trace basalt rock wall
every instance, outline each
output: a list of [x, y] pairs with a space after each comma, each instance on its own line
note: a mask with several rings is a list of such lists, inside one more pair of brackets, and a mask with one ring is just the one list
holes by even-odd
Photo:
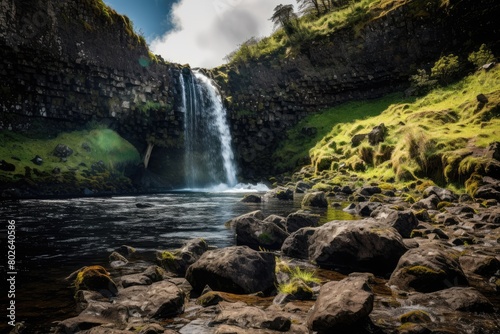
[[92, 121], [113, 127], [123, 136], [132, 142], [141, 150], [149, 141], [166, 146], [175, 146], [182, 137], [182, 116], [176, 102], [177, 90], [175, 82], [178, 76], [179, 66], [166, 63], [149, 53], [143, 38], [135, 34], [128, 18], [118, 14], [98, 0], [68, 1], [57, 0], [41, 1], [0, 0], [0, 129], [26, 132], [35, 131], [37, 126], [48, 132], [52, 126], [55, 131], [78, 128]]
[[483, 42], [498, 51], [498, 40], [499, 26], [494, 23], [500, 12], [500, 5], [493, 0], [433, 1], [414, 0], [410, 1], [395, 1], [391, 8], [381, 8], [381, 12], [364, 21], [342, 29], [327, 36], [319, 37], [302, 45], [299, 51], [293, 56], [286, 58], [275, 56], [220, 68], [214, 73], [227, 98], [238, 166], [243, 166], [242, 175], [251, 180], [281, 172], [274, 167], [275, 161], [271, 154], [286, 136], [286, 131], [310, 113], [350, 100], [369, 99], [378, 97], [390, 92], [401, 91], [408, 87], [410, 75], [415, 74], [418, 68], [429, 69], [440, 56], [450, 53], [459, 54], [465, 63], [468, 53], [477, 49]]

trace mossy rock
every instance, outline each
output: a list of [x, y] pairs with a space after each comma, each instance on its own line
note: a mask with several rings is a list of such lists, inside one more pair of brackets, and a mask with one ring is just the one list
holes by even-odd
[[440, 278], [447, 274], [442, 270], [435, 270], [431, 268], [425, 266], [419, 265], [415, 266], [414, 266], [406, 268], [407, 273], [416, 276], [427, 276], [427, 277], [431, 276], [435, 276], [436, 278]]
[[425, 234], [423, 230], [419, 230], [415, 229], [411, 231], [410, 238], [423, 237], [425, 236]]
[[99, 292], [105, 296], [116, 296], [118, 291], [116, 285], [111, 278], [109, 273], [101, 266], [90, 266], [83, 268], [78, 272], [74, 281], [74, 285], [76, 290], [88, 290], [95, 291]]
[[224, 300], [220, 295], [219, 293], [213, 291], [209, 291], [201, 296], [196, 300], [196, 304], [200, 305], [204, 307], [207, 307], [219, 304], [219, 302], [223, 301]]

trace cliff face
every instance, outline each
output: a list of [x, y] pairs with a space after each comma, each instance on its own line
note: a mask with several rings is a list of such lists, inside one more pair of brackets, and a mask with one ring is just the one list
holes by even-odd
[[164, 63], [149, 53], [144, 40], [133, 32], [130, 21], [109, 8], [100, 0], [68, 1], [31, 1], [2, 0], [0, 6], [0, 46], [1, 50], [0, 65], [0, 126], [4, 129], [30, 130], [35, 120], [53, 124], [58, 130], [76, 128], [91, 120], [107, 123], [141, 148], [149, 141], [161, 142], [166, 146], [182, 136], [181, 117], [175, 111], [175, 87], [173, 79], [178, 68]]
[[[164, 147], [153, 152], [150, 168], [168, 178], [176, 179], [183, 142], [183, 115], [181, 105], [182, 96], [178, 81], [180, 66], [165, 63], [149, 53], [144, 41], [134, 33], [129, 20], [110, 9], [100, 0], [65, 1], [17, 0], [0, 0], [0, 128], [30, 132], [39, 124], [46, 130], [58, 131], [77, 128], [92, 120], [105, 123], [129, 140], [142, 152], [148, 142]], [[428, 68], [443, 54], [451, 52], [465, 55], [484, 42], [498, 54], [500, 45], [497, 38], [500, 28], [495, 22], [500, 13], [500, 4], [494, 0], [444, 0], [400, 0], [383, 2], [388, 4], [366, 20], [305, 43], [295, 55], [286, 58], [274, 57], [223, 67], [212, 71], [227, 100], [234, 148], [242, 179], [255, 180], [283, 171], [274, 168], [272, 154], [288, 129], [310, 113], [351, 99], [367, 99], [406, 88], [409, 77], [419, 68]]]
[[368, 99], [380, 96], [386, 93], [401, 90], [408, 86], [408, 78], [420, 68], [429, 68], [440, 56], [451, 52], [465, 56], [485, 43], [497, 50], [500, 45], [497, 38], [500, 27], [494, 23], [500, 12], [500, 4], [492, 0], [481, 0], [450, 1], [446, 4], [439, 0], [428, 1], [415, 0], [411, 1], [394, 1], [390, 7], [380, 9], [380, 17], [374, 15], [367, 21], [314, 40], [302, 46], [298, 55], [284, 59], [262, 59], [241, 65], [234, 65], [217, 69], [225, 74], [219, 82], [226, 95], [231, 97], [228, 103], [237, 158], [239, 166], [245, 166], [242, 174], [251, 180], [281, 172], [273, 167], [272, 153], [286, 134], [286, 130], [310, 113], [351, 99]]

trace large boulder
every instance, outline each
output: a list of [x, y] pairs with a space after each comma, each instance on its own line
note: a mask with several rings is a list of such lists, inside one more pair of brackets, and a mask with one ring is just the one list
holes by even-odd
[[419, 221], [411, 210], [401, 211], [390, 209], [384, 206], [381, 210], [377, 210], [372, 213], [372, 217], [383, 223], [396, 229], [400, 235], [404, 238], [409, 238], [413, 230], [419, 225]]
[[282, 229], [275, 223], [267, 221], [263, 221], [253, 217], [246, 217], [235, 220], [233, 226], [236, 236], [236, 245], [245, 245], [255, 249], [263, 248], [268, 249], [280, 249], [283, 243], [289, 234]]
[[327, 200], [324, 192], [315, 192], [311, 193], [306, 193], [301, 203], [302, 207], [312, 207], [327, 208], [328, 206], [328, 202]]
[[321, 334], [325, 333], [356, 333], [365, 331], [360, 331], [369, 320], [369, 315], [373, 309], [374, 295], [369, 285], [369, 276], [361, 274], [353, 274], [339, 282], [329, 282], [322, 286], [317, 300], [307, 320], [307, 324], [309, 329]]
[[264, 196], [264, 200], [267, 201], [271, 199], [272, 198], [276, 198], [280, 200], [293, 200], [294, 196], [294, 192], [293, 189], [286, 187], [278, 187], [276, 188], [271, 190], [267, 192]]
[[311, 227], [306, 227], [298, 230], [289, 236], [284, 242], [282, 246], [281, 250], [283, 254], [289, 257], [301, 259], [309, 259], [309, 251], [310, 239], [314, 234], [316, 229]]
[[197, 238], [192, 240], [188, 241], [179, 249], [171, 252], [169, 251], [158, 252], [157, 259], [162, 267], [166, 270], [175, 274], [179, 276], [184, 276], [188, 267], [196, 261], [202, 254], [208, 250], [208, 246], [205, 240], [201, 238]]
[[439, 201], [452, 202], [454, 202], [458, 200], [458, 196], [451, 191], [447, 189], [442, 188], [435, 186], [430, 186], [424, 190], [423, 195], [426, 198], [435, 195], [438, 197]]
[[263, 220], [266, 218], [261, 210], [257, 210], [255, 211], [254, 211], [241, 215], [226, 222], [226, 226], [231, 227], [229, 228], [234, 228], [235, 224], [240, 220], [243, 220], [249, 218], [254, 218], [258, 220]]
[[402, 256], [388, 283], [390, 285], [406, 291], [432, 292], [449, 288], [455, 286], [468, 286], [467, 280], [458, 261], [459, 253], [444, 245], [433, 243], [426, 243], [417, 248], [410, 249], [407, 253]]
[[236, 246], [208, 251], [201, 256], [199, 260], [189, 267], [186, 274], [186, 278], [192, 286], [195, 293], [200, 294], [207, 285], [214, 290], [239, 294], [249, 294], [262, 291], [266, 294], [271, 293], [275, 288], [275, 259], [274, 254], [266, 252], [259, 252], [245, 246]]
[[97, 291], [102, 295], [108, 297], [116, 296], [118, 292], [117, 286], [110, 276], [110, 274], [106, 269], [101, 266], [91, 266], [83, 267], [70, 275], [66, 280], [73, 281], [76, 290], [82, 290]]
[[286, 219], [286, 229], [289, 234], [295, 232], [301, 228], [308, 227], [317, 227], [319, 223], [320, 219], [320, 215], [310, 213], [305, 211], [299, 210], [299, 211], [289, 214]]
[[401, 237], [395, 229], [370, 219], [355, 221], [334, 221], [326, 224], [316, 229], [315, 233], [309, 238], [309, 259], [322, 267], [346, 269], [348, 271], [366, 271], [381, 274], [385, 274], [391, 272], [396, 266], [400, 258], [407, 250], [407, 249]]

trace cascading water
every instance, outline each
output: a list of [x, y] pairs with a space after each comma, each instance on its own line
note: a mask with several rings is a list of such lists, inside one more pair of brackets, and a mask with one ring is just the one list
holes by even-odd
[[181, 73], [180, 80], [182, 91], [182, 104], [185, 115], [184, 119], [185, 149], [184, 169], [185, 173], [185, 183], [187, 188], [196, 189], [209, 188], [222, 185], [231, 187], [237, 184], [233, 152], [231, 146], [231, 137], [226, 118], [226, 111], [223, 105], [221, 96], [211, 79], [196, 71], [185, 74]]

